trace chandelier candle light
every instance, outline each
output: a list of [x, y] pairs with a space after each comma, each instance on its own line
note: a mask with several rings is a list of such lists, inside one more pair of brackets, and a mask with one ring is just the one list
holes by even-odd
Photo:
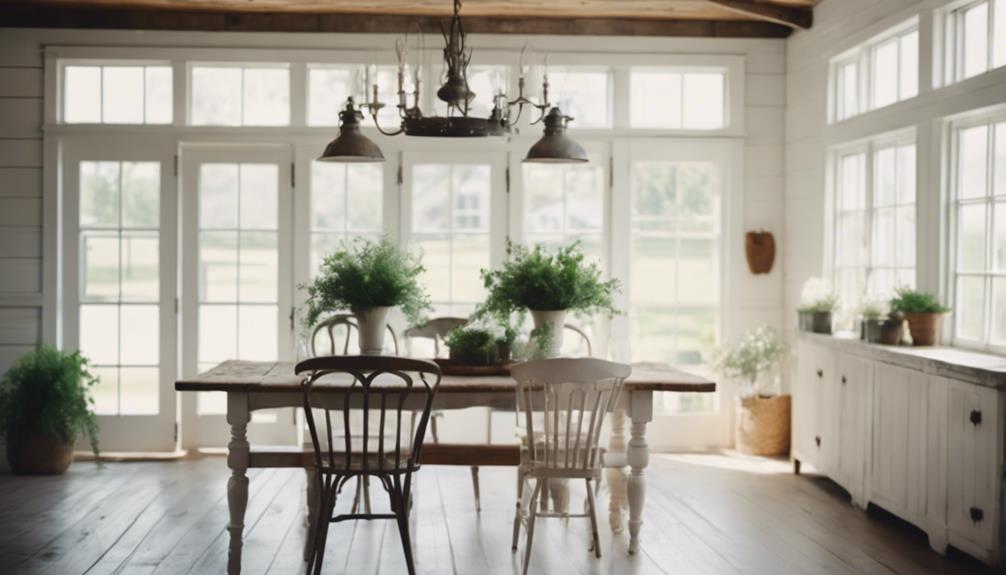
[[[406, 69], [405, 63], [406, 53], [405, 43], [400, 40], [395, 44], [398, 61], [397, 83], [399, 126], [397, 130], [386, 131], [378, 122], [378, 112], [386, 105], [378, 101], [378, 84], [372, 81], [370, 67], [366, 68], [365, 100], [358, 108], [367, 110], [379, 132], [388, 136], [398, 135], [455, 138], [486, 137], [508, 135], [519, 120], [525, 107], [537, 110], [538, 115], [530, 124], [544, 123], [544, 134], [528, 151], [525, 162], [552, 163], [581, 163], [589, 161], [583, 147], [566, 135], [567, 124], [573, 119], [549, 103], [547, 70], [543, 77], [540, 103], [536, 103], [524, 96], [526, 68], [522, 62], [517, 98], [511, 101], [502, 92], [493, 96], [493, 108], [488, 119], [469, 115], [470, 103], [475, 97], [468, 84], [468, 68], [472, 53], [459, 16], [462, 0], [453, 0], [453, 16], [448, 29], [442, 29], [445, 45], [443, 50], [446, 78], [436, 96], [447, 105], [447, 116], [424, 116], [420, 108], [422, 66], [415, 67], [411, 107], [405, 87]], [[340, 133], [326, 148], [318, 161], [347, 162], [381, 162], [385, 159], [379, 147], [360, 131], [360, 122], [365, 116], [355, 105], [353, 98], [349, 98], [345, 108], [340, 114]]]

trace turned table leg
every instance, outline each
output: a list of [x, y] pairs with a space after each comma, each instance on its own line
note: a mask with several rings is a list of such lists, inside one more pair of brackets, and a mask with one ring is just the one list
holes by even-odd
[[611, 429], [607, 451], [604, 462], [606, 467], [605, 473], [609, 491], [609, 525], [613, 532], [620, 533], [623, 528], [623, 511], [626, 506], [627, 497], [626, 492], [626, 449], [625, 426], [626, 417], [625, 410], [621, 408], [615, 408], [610, 415]]
[[241, 572], [241, 557], [244, 520], [248, 499], [248, 483], [247, 470], [249, 462], [249, 443], [247, 439], [247, 427], [250, 417], [247, 394], [235, 392], [228, 393], [227, 421], [231, 428], [231, 439], [228, 445], [227, 463], [231, 471], [231, 476], [228, 482], [229, 523], [227, 527], [230, 536], [228, 562], [228, 575], [236, 575]]
[[628, 523], [630, 536], [629, 553], [636, 553], [639, 548], [639, 535], [643, 523], [642, 516], [644, 508], [646, 486], [645, 471], [649, 461], [649, 450], [646, 438], [646, 431], [647, 425], [652, 419], [652, 391], [632, 392], [629, 399], [630, 403], [631, 435], [627, 449], [627, 462], [631, 470], [627, 482], [627, 494], [629, 510], [629, 519]]

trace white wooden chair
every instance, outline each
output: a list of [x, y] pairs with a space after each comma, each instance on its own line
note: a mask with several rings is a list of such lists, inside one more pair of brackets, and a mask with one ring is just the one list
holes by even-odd
[[[603, 464], [599, 440], [605, 416], [615, 407], [625, 379], [631, 374], [631, 366], [592, 358], [557, 358], [528, 362], [514, 366], [511, 373], [517, 383], [517, 414], [525, 429], [518, 476], [518, 493], [514, 520], [512, 549], [516, 552], [521, 525], [526, 529], [526, 540], [523, 562], [523, 573], [527, 574], [533, 539], [535, 522], [538, 517], [587, 517], [591, 520], [592, 548], [597, 558], [601, 555], [592, 482], [600, 479]], [[538, 500], [547, 481], [580, 479], [585, 481], [587, 497], [586, 513], [576, 515], [567, 513], [538, 511]]]
[[[321, 571], [329, 525], [344, 520], [395, 519], [399, 530], [409, 575], [415, 574], [409, 523], [413, 473], [419, 470], [424, 439], [433, 403], [441, 378], [440, 368], [433, 362], [408, 358], [385, 356], [323, 356], [305, 360], [296, 365], [296, 372], [309, 374], [302, 385], [304, 409], [313, 448], [314, 497], [312, 513], [313, 521], [308, 537], [313, 543], [307, 571], [319, 575]], [[334, 515], [336, 499], [344, 484], [354, 477], [362, 479], [376, 477], [389, 496], [391, 513], [358, 512], [355, 508], [348, 514]], [[349, 429], [354, 411], [363, 413], [362, 434], [338, 432]], [[329, 375], [343, 375], [343, 381], [327, 385], [324, 378]], [[418, 421], [402, 415], [418, 413]], [[316, 411], [325, 416], [316, 421]]]

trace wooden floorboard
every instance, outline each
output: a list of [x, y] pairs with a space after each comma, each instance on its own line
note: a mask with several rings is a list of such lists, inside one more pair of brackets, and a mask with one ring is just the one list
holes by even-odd
[[[606, 492], [598, 498], [602, 558], [596, 560], [589, 550], [590, 528], [587, 519], [540, 519], [531, 558], [531, 573], [552, 575], [641, 574], [751, 575], [789, 573], [893, 575], [989, 573], [979, 563], [957, 552], [945, 558], [929, 550], [925, 534], [882, 511], [856, 509], [838, 485], [815, 475], [792, 476], [788, 463], [720, 454], [653, 455], [648, 473], [647, 510], [644, 520], [642, 553], [627, 555], [627, 533], [614, 533], [608, 528]], [[102, 467], [86, 462], [76, 463], [66, 475], [58, 477], [0, 476], [0, 573], [76, 575], [151, 573], [161, 575], [223, 573], [227, 558], [227, 470], [223, 457], [205, 457], [175, 462], [109, 463]], [[417, 571], [422, 574], [519, 573], [523, 539], [516, 554], [510, 549], [516, 485], [512, 468], [481, 468], [482, 513], [476, 513], [469, 468], [426, 466], [417, 477], [414, 524]], [[282, 575], [303, 573], [302, 551], [305, 538], [305, 473], [291, 469], [252, 470], [244, 550], [245, 574]], [[326, 548], [325, 573], [375, 574], [404, 573], [401, 539], [394, 521], [344, 522], [332, 526]], [[580, 511], [585, 494], [583, 484], [571, 484], [571, 510]], [[384, 492], [375, 483], [371, 498], [376, 511], [389, 508]], [[337, 511], [348, 512], [355, 484], [349, 483], [337, 503]]]

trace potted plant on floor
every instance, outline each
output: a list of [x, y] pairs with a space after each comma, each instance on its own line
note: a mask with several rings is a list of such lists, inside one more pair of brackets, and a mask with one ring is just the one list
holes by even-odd
[[801, 295], [801, 302], [798, 311], [800, 331], [828, 334], [832, 333], [832, 315], [839, 308], [840, 302], [839, 297], [834, 292], [830, 283], [820, 278], [811, 278], [804, 284]]
[[98, 457], [98, 426], [89, 389], [99, 381], [88, 370], [88, 362], [79, 352], [65, 353], [45, 344], [37, 350], [26, 354], [17, 360], [0, 381], [0, 431], [6, 439], [8, 463], [15, 474], [63, 474], [73, 461], [73, 448], [79, 436], [86, 435], [94, 453]]
[[918, 346], [935, 346], [938, 340], [940, 326], [943, 316], [951, 311], [948, 307], [942, 305], [935, 295], [905, 287], [895, 289], [896, 295], [890, 302], [891, 311], [903, 314], [907, 322], [913, 345]]
[[780, 456], [788, 454], [790, 442], [791, 411], [791, 396], [781, 394], [776, 368], [783, 355], [784, 349], [775, 330], [764, 325], [747, 333], [733, 345], [721, 347], [714, 355], [714, 366], [726, 377], [737, 380], [740, 384], [735, 422], [735, 444], [738, 451], [749, 454], [767, 456]]
[[412, 325], [420, 323], [425, 312], [432, 309], [428, 296], [419, 282], [419, 275], [425, 270], [419, 255], [398, 247], [387, 236], [376, 241], [360, 238], [343, 242], [339, 250], [325, 257], [318, 275], [312, 284], [300, 287], [308, 292], [305, 323], [312, 327], [324, 314], [349, 309], [356, 317], [361, 355], [379, 355], [382, 351], [388, 312], [394, 307], [398, 307]]
[[616, 312], [612, 300], [612, 293], [620, 287], [617, 280], [602, 280], [602, 272], [596, 263], [586, 261], [578, 241], [570, 245], [552, 251], [539, 244], [530, 249], [522, 245], [509, 243], [507, 248], [508, 260], [497, 270], [482, 270], [482, 276], [488, 295], [476, 312], [477, 317], [491, 316], [506, 324], [513, 313], [518, 314], [518, 327], [522, 322], [524, 313], [529, 310], [535, 323], [532, 335], [539, 356], [553, 357], [558, 355], [562, 345], [565, 320], [568, 313], [587, 315], [599, 312], [614, 316]]

